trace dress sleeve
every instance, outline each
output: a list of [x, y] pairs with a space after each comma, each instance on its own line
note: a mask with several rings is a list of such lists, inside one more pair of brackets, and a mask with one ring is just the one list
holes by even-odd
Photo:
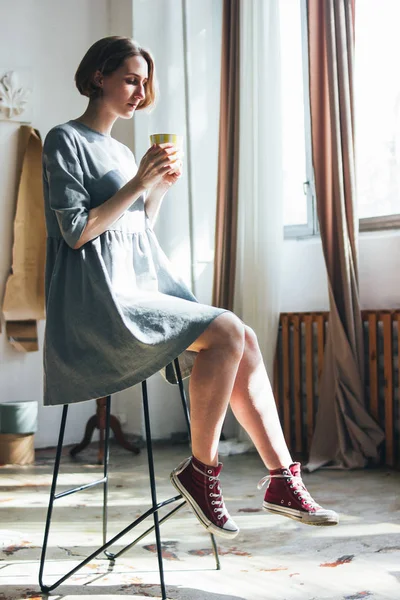
[[82, 233], [87, 223], [90, 206], [90, 196], [84, 185], [84, 176], [77, 152], [74, 140], [70, 138], [66, 132], [60, 129], [55, 129], [50, 131], [46, 138], [43, 150], [43, 158], [44, 178], [47, 182], [50, 208], [55, 212], [62, 236], [70, 247], [74, 248]]

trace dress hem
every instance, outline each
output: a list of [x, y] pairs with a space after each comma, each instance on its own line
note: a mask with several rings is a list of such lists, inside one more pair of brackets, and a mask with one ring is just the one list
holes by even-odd
[[[214, 320], [226, 311], [226, 309], [215, 309], [222, 311], [210, 318], [207, 323], [202, 323], [196, 331], [192, 330], [192, 335], [187, 336], [184, 343], [177, 345], [178, 351], [169, 359], [164, 359], [157, 364], [152, 363], [152, 366], [146, 369], [142, 369], [139, 374], [138, 370], [129, 378], [125, 379], [123, 383], [117, 384], [112, 384], [105, 386], [104, 391], [100, 394], [90, 398], [85, 398], [77, 399], [74, 393], [74, 400], [69, 402], [46, 402], [46, 398], [47, 394], [44, 395], [43, 406], [60, 406], [79, 403], [94, 400], [117, 393], [141, 383], [149, 378], [153, 375], [163, 370], [184, 352], [188, 349], [188, 348], [207, 328]], [[167, 384], [173, 385], [177, 385], [166, 379]]]

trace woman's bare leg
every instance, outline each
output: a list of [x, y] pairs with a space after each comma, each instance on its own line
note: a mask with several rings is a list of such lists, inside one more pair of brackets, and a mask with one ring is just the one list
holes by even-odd
[[251, 437], [270, 474], [259, 483], [270, 482], [264, 496], [263, 507], [268, 511], [312, 525], [336, 525], [340, 519], [334, 511], [323, 508], [314, 501], [305, 487], [301, 477], [300, 464], [293, 462], [284, 438], [271, 388], [255, 333], [231, 313], [224, 313], [214, 321], [190, 348], [198, 352], [192, 374], [190, 386], [192, 422], [192, 456], [171, 472], [171, 482], [189, 503], [200, 522], [211, 532], [230, 538], [236, 537], [239, 529], [226, 510], [219, 482], [219, 476], [222, 465], [218, 465], [218, 444], [224, 417], [229, 401], [236, 417]]
[[286, 444], [279, 419], [273, 394], [255, 333], [249, 327], [245, 327], [245, 348], [240, 362], [231, 397], [231, 407], [236, 418], [250, 436], [258, 451], [264, 463], [269, 470], [288, 466], [293, 462]]
[[244, 350], [244, 326], [238, 318], [231, 313], [227, 312], [217, 317], [189, 349], [198, 352], [191, 375], [189, 386], [189, 390], [191, 402], [191, 423], [192, 453], [199, 460], [208, 465], [218, 465], [218, 445], [222, 427]]
[[271, 388], [255, 333], [231, 313], [226, 312], [216, 319], [189, 349], [198, 351], [190, 382], [192, 447], [193, 455], [207, 465], [218, 465], [218, 444], [224, 419], [229, 402], [236, 418], [250, 436], [267, 468], [272, 469], [290, 465], [292, 460], [284, 438]]

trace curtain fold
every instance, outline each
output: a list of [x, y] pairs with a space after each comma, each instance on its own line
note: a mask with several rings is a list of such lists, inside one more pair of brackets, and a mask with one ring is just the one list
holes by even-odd
[[240, 39], [240, 0], [224, 0], [223, 6], [221, 66], [220, 119], [217, 196], [214, 267], [212, 305], [233, 310], [233, 304], [235, 281], [237, 233], [239, 153], [239, 112], [240, 92], [239, 81]]
[[330, 313], [323, 371], [320, 383], [319, 402], [316, 425], [307, 467], [310, 471], [327, 464], [342, 468], [364, 467], [370, 459], [377, 459], [378, 446], [384, 437], [382, 431], [366, 410], [364, 395], [364, 355], [358, 279], [357, 252], [357, 230], [354, 145], [353, 70], [354, 42], [354, 0], [308, 0], [308, 25], [310, 100], [314, 177], [320, 230], [328, 280]]

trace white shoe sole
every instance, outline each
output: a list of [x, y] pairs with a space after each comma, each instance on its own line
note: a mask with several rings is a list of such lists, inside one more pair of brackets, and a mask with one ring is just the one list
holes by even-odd
[[331, 526], [339, 524], [339, 517], [334, 511], [329, 515], [320, 515], [307, 513], [293, 509], [278, 506], [264, 501], [263, 504], [263, 508], [267, 511], [271, 513], [290, 518], [308, 525], [319, 526]]
[[210, 533], [217, 535], [221, 537], [232, 539], [236, 537], [240, 530], [234, 531], [225, 530], [216, 526], [206, 517], [201, 509], [194, 499], [188, 494], [186, 489], [182, 485], [177, 477], [173, 471], [170, 476], [171, 482], [177, 490], [184, 498], [190, 505], [195, 515], [203, 527]]

